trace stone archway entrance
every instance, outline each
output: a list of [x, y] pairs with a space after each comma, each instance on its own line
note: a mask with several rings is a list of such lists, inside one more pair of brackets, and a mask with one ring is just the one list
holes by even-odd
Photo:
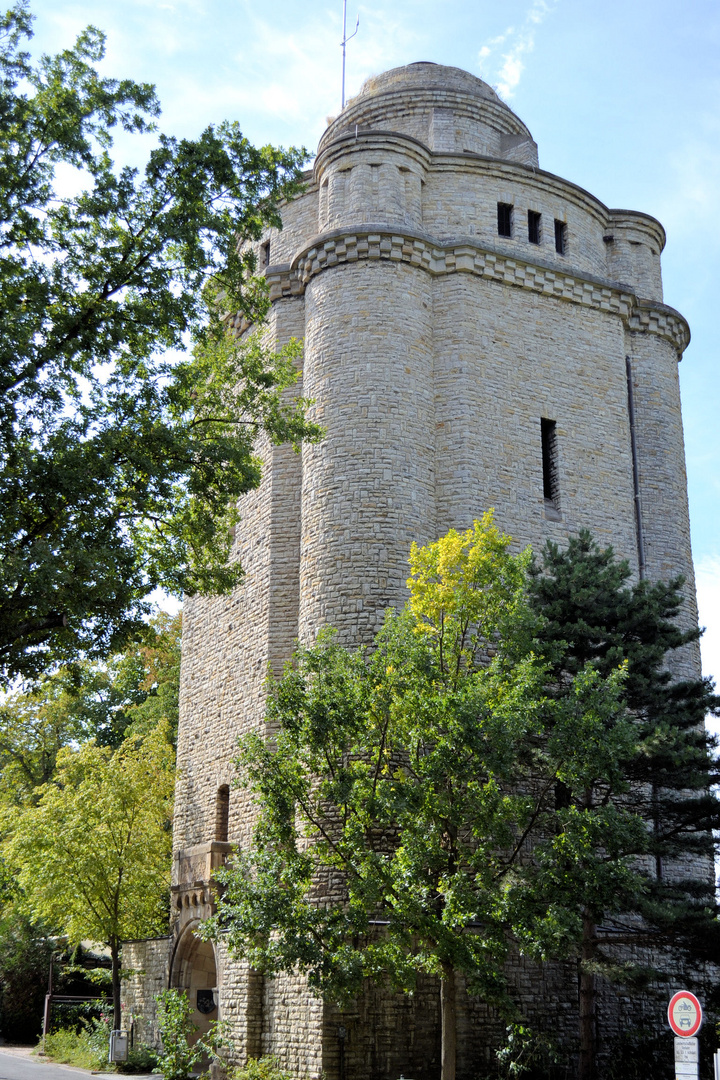
[[197, 1029], [196, 1038], [208, 1031], [211, 1022], [218, 1019], [217, 968], [214, 950], [212, 944], [197, 937], [195, 931], [199, 923], [195, 920], [185, 927], [177, 944], [173, 958], [170, 977], [170, 987], [186, 991], [192, 1009], [191, 1018]]

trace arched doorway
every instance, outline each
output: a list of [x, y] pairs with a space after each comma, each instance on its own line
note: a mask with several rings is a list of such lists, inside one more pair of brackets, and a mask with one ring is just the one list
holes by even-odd
[[170, 987], [185, 990], [192, 1009], [191, 1018], [197, 1029], [196, 1038], [208, 1031], [211, 1022], [218, 1019], [217, 968], [213, 946], [210, 942], [202, 940], [194, 934], [200, 922], [194, 920], [185, 927], [175, 949], [171, 968]]

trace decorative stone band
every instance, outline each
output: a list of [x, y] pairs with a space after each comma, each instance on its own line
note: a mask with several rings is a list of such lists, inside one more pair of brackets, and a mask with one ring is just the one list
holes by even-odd
[[267, 267], [266, 276], [272, 301], [301, 295], [311, 278], [329, 268], [362, 260], [384, 260], [406, 263], [424, 270], [434, 276], [453, 273], [466, 273], [620, 316], [630, 330], [657, 334], [668, 339], [681, 355], [689, 343], [690, 331], [685, 319], [674, 309], [662, 304], [637, 297], [629, 286], [578, 272], [568, 271], [538, 260], [531, 261], [478, 244], [476, 239], [466, 237], [437, 241], [422, 234], [375, 224], [349, 230], [335, 230], [314, 239], [311, 244], [296, 255], [292, 263]]

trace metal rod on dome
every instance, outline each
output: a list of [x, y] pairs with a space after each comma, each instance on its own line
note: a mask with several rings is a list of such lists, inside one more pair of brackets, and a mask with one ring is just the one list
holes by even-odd
[[346, 33], [347, 0], [343, 0], [343, 39], [341, 43], [342, 47], [342, 101], [341, 108], [344, 109], [345, 105], [345, 83], [346, 61], [346, 43], [350, 40], [357, 34], [359, 26], [359, 15], [358, 15], [354, 32], [348, 37]]

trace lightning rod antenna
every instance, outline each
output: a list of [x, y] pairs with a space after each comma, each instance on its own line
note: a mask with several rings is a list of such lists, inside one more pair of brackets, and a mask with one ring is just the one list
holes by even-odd
[[346, 61], [346, 43], [350, 40], [357, 34], [359, 26], [359, 14], [357, 17], [356, 26], [354, 32], [348, 37], [346, 31], [347, 0], [343, 0], [343, 39], [341, 43], [342, 49], [342, 101], [341, 108], [344, 109], [345, 105], [345, 83]]

